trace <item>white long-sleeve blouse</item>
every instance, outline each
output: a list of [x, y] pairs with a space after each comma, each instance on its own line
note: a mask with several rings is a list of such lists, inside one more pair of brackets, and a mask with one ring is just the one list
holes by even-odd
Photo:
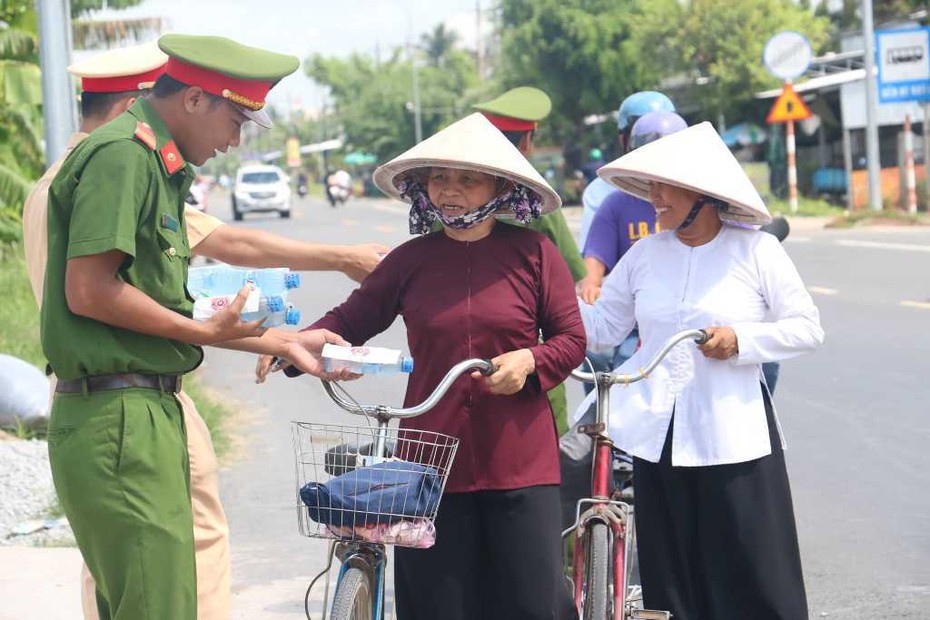
[[[668, 338], [680, 330], [730, 325], [737, 335], [739, 353], [727, 360], [707, 359], [692, 342], [684, 342], [676, 346], [646, 381], [612, 388], [609, 433], [619, 447], [642, 459], [657, 463], [674, 413], [672, 464], [678, 466], [700, 466], [744, 462], [770, 454], [771, 450], [760, 383], [762, 362], [786, 360], [815, 349], [824, 340], [819, 314], [794, 265], [775, 237], [766, 232], [724, 226], [713, 240], [696, 248], [683, 244], [671, 230], [641, 239], [631, 248], [605, 280], [601, 296], [592, 307], [578, 299], [590, 349], [615, 346], [638, 324], [642, 345], [638, 352], [618, 369], [632, 374], [647, 364]], [[593, 401], [593, 391], [579, 409], [579, 416]]]

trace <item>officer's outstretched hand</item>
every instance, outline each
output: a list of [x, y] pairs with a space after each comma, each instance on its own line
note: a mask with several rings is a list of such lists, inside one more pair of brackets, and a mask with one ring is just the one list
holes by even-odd
[[328, 343], [346, 346], [351, 344], [337, 334], [325, 329], [318, 329], [299, 332], [297, 341], [289, 343], [285, 346], [284, 358], [302, 371], [325, 380], [351, 380], [356, 379], [360, 376], [344, 369], [333, 373], [324, 372], [322, 357], [323, 346]]
[[207, 345], [248, 337], [259, 337], [267, 330], [262, 325], [265, 319], [263, 318], [248, 322], [242, 321], [241, 313], [251, 291], [251, 286], [247, 284], [240, 289], [232, 303], [217, 312], [203, 323], [203, 337], [194, 344]]
[[370, 243], [353, 246], [350, 245], [345, 268], [342, 271], [350, 278], [357, 282], [361, 282], [379, 264], [381, 260], [391, 249], [386, 246], [375, 243]]

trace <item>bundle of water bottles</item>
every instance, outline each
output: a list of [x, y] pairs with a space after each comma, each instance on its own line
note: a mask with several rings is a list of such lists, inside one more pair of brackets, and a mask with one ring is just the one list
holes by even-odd
[[242, 321], [252, 321], [264, 318], [263, 326], [297, 325], [300, 321], [300, 311], [288, 299], [289, 291], [300, 286], [300, 275], [285, 268], [247, 269], [224, 265], [188, 269], [188, 289], [194, 300], [193, 319], [198, 320], [207, 320], [214, 314], [231, 303], [244, 285], [251, 284], [251, 291], [241, 313]]

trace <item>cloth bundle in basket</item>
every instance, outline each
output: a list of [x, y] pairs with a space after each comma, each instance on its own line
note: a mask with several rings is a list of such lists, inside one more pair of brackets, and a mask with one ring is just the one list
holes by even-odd
[[350, 528], [368, 526], [378, 523], [394, 523], [405, 519], [432, 518], [438, 506], [441, 494], [442, 478], [436, 469], [419, 464], [403, 461], [388, 461], [357, 469], [333, 478], [325, 483], [310, 482], [301, 488], [300, 497], [307, 506], [310, 518], [316, 522], [331, 526]]

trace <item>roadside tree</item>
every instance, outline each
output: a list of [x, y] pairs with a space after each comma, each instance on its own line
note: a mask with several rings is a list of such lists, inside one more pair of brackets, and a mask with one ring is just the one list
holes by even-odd
[[789, 0], [692, 0], [688, 2], [673, 0], [649, 0], [640, 2], [633, 18], [637, 26], [631, 32], [631, 41], [635, 49], [641, 50], [638, 60], [644, 65], [644, 73], [663, 78], [680, 77], [684, 83], [693, 86], [689, 90], [704, 118], [715, 120], [721, 115], [738, 116], [741, 109], [752, 103], [753, 93], [779, 84], [777, 79], [771, 76], [761, 62], [763, 47], [770, 37], [780, 31], [789, 29], [800, 32], [809, 38], [815, 53], [821, 51], [828, 39], [830, 24], [828, 18], [813, 15], [812, 10]]

